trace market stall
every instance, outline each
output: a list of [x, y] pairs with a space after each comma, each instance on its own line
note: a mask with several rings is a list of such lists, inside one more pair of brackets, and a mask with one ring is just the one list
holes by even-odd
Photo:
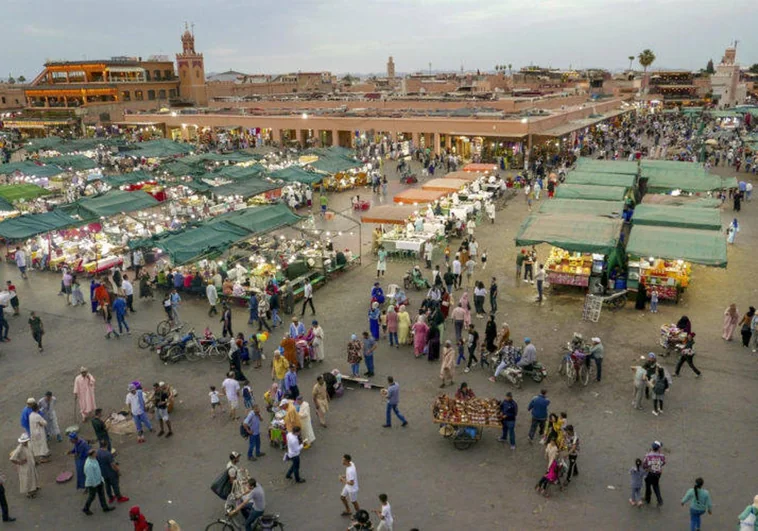
[[628, 288], [638, 290], [640, 281], [644, 283], [648, 296], [654, 286], [658, 293], [659, 299], [669, 299], [678, 301], [682, 293], [689, 285], [691, 267], [689, 263], [694, 263], [717, 267], [726, 267], [727, 261], [726, 238], [721, 231], [639, 225], [632, 229], [627, 248], [627, 253], [630, 258], [628, 265]]
[[276, 170], [269, 173], [269, 177], [275, 180], [279, 180], [290, 183], [295, 182], [310, 185], [315, 185], [319, 183], [324, 179], [324, 175], [317, 173], [308, 171], [298, 166], [292, 166]]
[[587, 185], [612, 186], [628, 188], [635, 188], [637, 184], [637, 176], [630, 174], [601, 173], [577, 170], [568, 173], [565, 180], [566, 184]]
[[646, 225], [698, 229], [719, 231], [722, 227], [721, 217], [719, 209], [649, 204], [640, 204], [635, 208], [632, 220], [633, 226]]
[[465, 172], [484, 173], [490, 173], [497, 172], [498, 168], [496, 164], [480, 163], [471, 163], [465, 165], [461, 170]]
[[554, 199], [549, 201], [543, 201], [540, 205], [538, 212], [542, 214], [587, 214], [612, 217], [621, 217], [625, 204], [621, 201], [602, 201], [574, 199]]
[[435, 400], [432, 407], [432, 419], [434, 423], [441, 424], [440, 433], [451, 440], [456, 449], [463, 450], [467, 449], [482, 438], [483, 428], [502, 428], [500, 409], [500, 403], [497, 399], [472, 398], [465, 400], [459, 400], [441, 393]]
[[418, 207], [411, 205], [379, 205], [372, 208], [361, 216], [361, 223], [394, 224], [405, 225], [414, 213], [418, 213]]
[[659, 194], [649, 193], [642, 198], [642, 204], [660, 205], [683, 206], [697, 208], [718, 208], [723, 204], [719, 198], [692, 196]]
[[422, 185], [422, 190], [439, 191], [450, 193], [460, 191], [471, 182], [467, 180], [443, 178], [435, 178], [437, 179], [432, 179], [426, 182]]
[[562, 184], [556, 188], [555, 198], [560, 199], [577, 199], [592, 200], [615, 201], [622, 201], [630, 197], [630, 189], [625, 187], [611, 186], [588, 185], [570, 184]]
[[486, 174], [481, 172], [455, 171], [448, 173], [441, 178], [446, 179], [451, 179], [471, 181], [475, 181], [481, 178], [486, 177]]
[[594, 290], [596, 285], [600, 285], [600, 278], [604, 272], [615, 267], [619, 260], [618, 244], [623, 223], [621, 219], [573, 213], [571, 214], [533, 214], [523, 223], [515, 239], [517, 246], [527, 246], [548, 243], [554, 246], [546, 263], [548, 284], [589, 287]]
[[442, 191], [436, 191], [419, 189], [415, 188], [416, 189], [407, 189], [394, 196], [393, 200], [395, 203], [406, 204], [424, 204], [431, 203], [440, 199], [446, 195], [446, 192]]
[[609, 173], [639, 175], [639, 166], [637, 162], [623, 161], [617, 161], [601, 160], [582, 157], [576, 160], [576, 169], [581, 171], [605, 173]]

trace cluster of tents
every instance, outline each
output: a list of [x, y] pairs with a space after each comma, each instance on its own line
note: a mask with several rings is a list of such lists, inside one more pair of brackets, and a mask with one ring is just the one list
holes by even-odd
[[[557, 187], [554, 199], [542, 202], [538, 211], [527, 218], [516, 235], [516, 244], [520, 246], [548, 243], [571, 252], [596, 253], [608, 256], [608, 268], [625, 261], [626, 256], [641, 258], [652, 257], [722, 267], [727, 265], [726, 239], [722, 229], [720, 210], [721, 201], [714, 197], [707, 197], [706, 193], [737, 187], [736, 178], [727, 179], [708, 173], [698, 164], [684, 162], [649, 160], [637, 162], [595, 160], [582, 158], [577, 161], [576, 169], [568, 174], [565, 183]], [[630, 213], [634, 205], [630, 231], [624, 229], [624, 210]]]

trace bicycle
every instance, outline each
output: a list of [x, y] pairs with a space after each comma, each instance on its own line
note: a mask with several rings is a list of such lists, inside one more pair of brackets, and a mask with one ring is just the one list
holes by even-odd
[[185, 326], [181, 323], [174, 323], [174, 320], [167, 319], [159, 322], [156, 329], [157, 333], [162, 336], [166, 336], [173, 332], [181, 330]]
[[152, 348], [156, 347], [166, 342], [168, 338], [157, 333], [151, 332], [147, 332], [142, 334], [138, 340], [138, 344], [139, 348], [143, 349]]
[[581, 381], [583, 386], [587, 386], [590, 379], [590, 374], [594, 369], [588, 367], [585, 361], [586, 356], [579, 351], [574, 352], [567, 352], [563, 357], [558, 369], [559, 374], [566, 376], [566, 382], [568, 387], [572, 387], [577, 381]]
[[[227, 515], [212, 522], [206, 526], [205, 531], [240, 531], [244, 529], [244, 523], [240, 523], [238, 519]], [[252, 529], [256, 531], [284, 530], [284, 526], [279, 520], [279, 514], [264, 514], [254, 523]]]

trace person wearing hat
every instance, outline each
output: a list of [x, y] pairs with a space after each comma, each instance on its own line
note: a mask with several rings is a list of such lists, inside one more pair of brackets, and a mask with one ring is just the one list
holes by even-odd
[[645, 479], [645, 503], [649, 504], [651, 500], [651, 491], [655, 492], [658, 506], [663, 505], [663, 500], [660, 492], [660, 488], [659, 484], [662, 470], [666, 463], [666, 458], [660, 451], [662, 444], [658, 441], [654, 441], [651, 446], [651, 451], [646, 454], [642, 464], [643, 469], [647, 471]]
[[88, 496], [82, 511], [88, 516], [94, 514], [90, 511], [90, 507], [96, 496], [97, 496], [103, 512], [108, 512], [115, 509], [109, 506], [106, 501], [103, 478], [99, 463], [96, 457], [96, 449], [90, 449], [84, 466], [85, 480], [85, 486], [87, 490]]
[[44, 396], [38, 402], [40, 409], [40, 413], [47, 422], [46, 430], [47, 434], [50, 438], [56, 438], [58, 442], [62, 442], [61, 432], [59, 427], [55, 405], [57, 400], [51, 391], [47, 391]]
[[73, 391], [75, 402], [78, 403], [83, 422], [86, 421], [87, 417], [94, 412], [96, 408], [95, 393], [95, 378], [88, 371], [86, 367], [82, 366], [79, 373], [75, 378]]
[[592, 359], [594, 359], [596, 367], [597, 372], [597, 376], [596, 381], [599, 382], [601, 381], [602, 371], [602, 364], [604, 353], [604, 347], [599, 337], [594, 337], [591, 339], [592, 345], [590, 348], [589, 354], [586, 359], [586, 362], [588, 366]]
[[39, 406], [36, 402], [31, 405], [32, 411], [29, 417], [29, 421], [30, 429], [29, 433], [30, 437], [30, 447], [37, 463], [48, 462], [50, 453], [47, 442], [47, 437], [46, 428], [48, 423], [39, 412]]
[[753, 529], [758, 530], [758, 495], [756, 495], [752, 504], [747, 506], [743, 512], [738, 517], [739, 521], [741, 525], [740, 529]]
[[537, 362], [537, 353], [536, 348], [529, 337], [526, 337], [524, 340], [525, 346], [523, 350], [522, 356], [517, 365], [523, 369], [531, 368], [532, 365]]
[[18, 439], [18, 445], [10, 455], [10, 462], [16, 465], [19, 481], [19, 485], [20, 493], [24, 494], [28, 497], [34, 497], [39, 489], [39, 479], [36, 467], [34, 456], [29, 446], [30, 438], [27, 433], [23, 433]]
[[152, 525], [148, 523], [146, 517], [142, 514], [139, 506], [132, 506], [129, 510], [129, 520], [133, 523], [133, 527], [134, 531], [148, 531], [152, 529]]
[[28, 435], [30, 432], [30, 423], [29, 418], [32, 412], [32, 406], [36, 404], [36, 400], [32, 397], [27, 399], [26, 404], [22, 411], [20, 419], [20, 425]]
[[506, 393], [505, 398], [500, 405], [502, 431], [502, 435], [497, 441], [506, 442], [509, 438], [511, 450], [515, 450], [515, 425], [518, 412], [518, 406], [513, 397], [512, 393], [510, 391]]
[[85, 489], [85, 482], [84, 465], [91, 446], [83, 439], [78, 437], [78, 433], [75, 431], [68, 432], [67, 434], [70, 441], [73, 445], [72, 449], [69, 453], [74, 455], [77, 485], [76, 489]]
[[142, 389], [138, 389], [134, 383], [128, 384], [128, 392], [125, 399], [125, 403], [130, 407], [130, 411], [137, 431], [137, 443], [144, 443], [145, 439], [143, 433], [143, 426], [152, 432], [152, 427], [148, 417]]

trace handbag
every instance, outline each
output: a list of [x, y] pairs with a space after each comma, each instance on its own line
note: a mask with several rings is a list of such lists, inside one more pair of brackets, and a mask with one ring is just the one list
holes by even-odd
[[249, 438], [249, 434], [245, 428], [244, 423], [243, 423], [239, 425], [240, 436], [246, 439]]
[[232, 488], [232, 482], [229, 477], [227, 469], [224, 469], [220, 475], [211, 483], [210, 489], [220, 498], [225, 501], [228, 497], [231, 492]]
[[751, 508], [750, 514], [744, 519], [740, 521], [740, 531], [753, 531], [755, 527], [756, 517], [755, 510]]

